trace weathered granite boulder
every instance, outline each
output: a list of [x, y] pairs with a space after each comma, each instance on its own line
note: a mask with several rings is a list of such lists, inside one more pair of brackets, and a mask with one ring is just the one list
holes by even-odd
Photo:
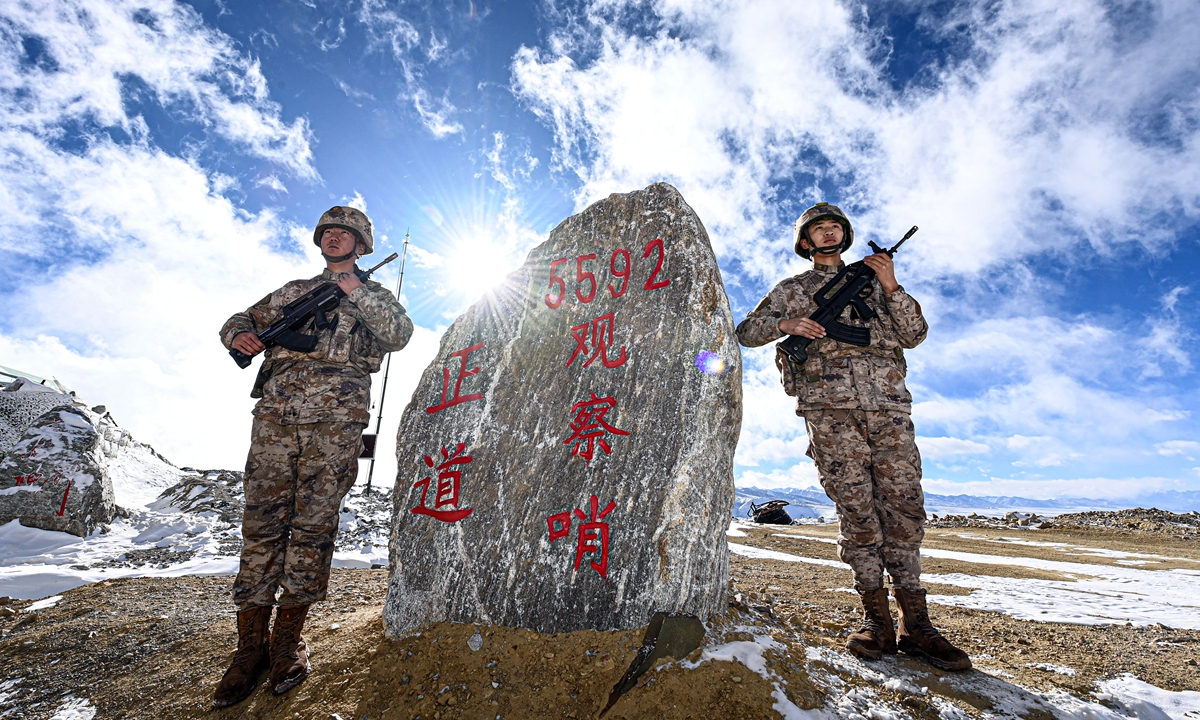
[[74, 405], [57, 407], [41, 415], [28, 427], [0, 461], [0, 525], [17, 518], [25, 526], [68, 532], [83, 537], [100, 526], [111, 522], [116, 514], [113, 486], [105, 467], [120, 447], [131, 442], [128, 433], [84, 408]]
[[400, 424], [397, 445], [398, 470], [390, 551], [392, 573], [383, 616], [389, 633], [402, 636], [434, 620], [521, 626], [543, 632], [644, 627], [655, 611], [709, 616], [724, 610], [728, 568], [725, 534], [734, 498], [732, 463], [741, 420], [741, 364], [731, 313], [708, 237], [698, 217], [674, 188], [661, 182], [636, 193], [610, 196], [560, 224], [515, 273], [458, 319], [444, 335], [438, 357], [425, 372]]

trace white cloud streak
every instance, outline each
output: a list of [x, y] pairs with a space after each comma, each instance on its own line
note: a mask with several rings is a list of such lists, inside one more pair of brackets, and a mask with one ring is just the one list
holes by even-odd
[[199, 15], [188, 6], [166, 0], [95, 2], [80, 0], [51, 0], [35, 3], [7, 3], [0, 12], [0, 41], [6, 50], [0, 53], [0, 90], [8, 108], [0, 123], [9, 132], [43, 137], [59, 133], [64, 124], [74, 121], [121, 129], [132, 135], [140, 135], [139, 118], [128, 113], [125, 101], [128, 79], [137, 78], [164, 107], [178, 108], [222, 138], [305, 179], [316, 179], [307, 121], [301, 117], [288, 124], [281, 119], [279, 105], [271, 100], [258, 61], [238, 53], [229, 37], [205, 27]]

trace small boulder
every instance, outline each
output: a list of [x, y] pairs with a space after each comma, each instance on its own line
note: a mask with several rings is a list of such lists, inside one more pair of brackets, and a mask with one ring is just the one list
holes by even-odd
[[66, 532], [83, 537], [115, 519], [116, 507], [112, 482], [107, 472], [107, 466], [119, 447], [129, 442], [128, 433], [106, 423], [85, 408], [70, 406], [56, 408], [40, 416], [25, 431], [0, 462], [0, 525], [17, 518], [25, 526]]

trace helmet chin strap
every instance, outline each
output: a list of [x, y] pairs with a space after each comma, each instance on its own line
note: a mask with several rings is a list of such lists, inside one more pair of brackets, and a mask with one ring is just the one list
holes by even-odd
[[357, 256], [357, 248], [349, 253], [341, 256], [332, 256], [327, 254], [322, 251], [323, 258], [329, 262], [335, 264], [343, 262]]
[[846, 243], [845, 237], [841, 242], [836, 245], [822, 248], [816, 246], [816, 244], [809, 236], [808, 238], [809, 244], [813, 246], [812, 253], [818, 255], [832, 255], [840, 253], [844, 250]]

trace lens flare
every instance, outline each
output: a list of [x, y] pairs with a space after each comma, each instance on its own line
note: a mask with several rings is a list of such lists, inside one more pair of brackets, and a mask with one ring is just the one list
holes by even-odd
[[725, 362], [716, 352], [705, 350], [697, 354], [695, 361], [695, 365], [702, 373], [709, 374], [721, 374], [725, 368]]

